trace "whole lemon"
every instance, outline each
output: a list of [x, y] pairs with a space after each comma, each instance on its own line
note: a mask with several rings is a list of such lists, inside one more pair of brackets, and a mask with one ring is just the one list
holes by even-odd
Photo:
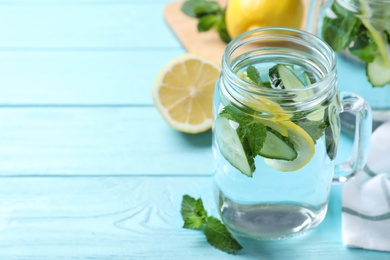
[[228, 33], [232, 39], [242, 33], [257, 28], [275, 26], [287, 27], [299, 29], [302, 23], [304, 11], [302, 0], [230, 0], [227, 6], [225, 19]]

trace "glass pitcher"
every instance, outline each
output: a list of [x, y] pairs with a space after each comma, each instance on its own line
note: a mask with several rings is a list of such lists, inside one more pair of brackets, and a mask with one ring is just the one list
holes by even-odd
[[317, 35], [330, 45], [337, 54], [337, 58], [340, 90], [350, 90], [356, 92], [369, 102], [372, 107], [374, 121], [381, 122], [390, 120], [390, 0], [333, 0], [325, 2], [320, 11], [318, 17]]
[[[221, 74], [214, 93], [213, 151], [215, 156], [216, 168], [213, 179], [218, 207], [222, 219], [229, 230], [238, 235], [258, 239], [277, 239], [302, 233], [314, 228], [323, 220], [326, 213], [330, 189], [332, 181], [345, 181], [364, 166], [367, 155], [371, 130], [371, 109], [365, 100], [356, 94], [345, 92], [338, 92], [335, 56], [331, 48], [319, 38], [307, 32], [284, 28], [266, 28], [251, 31], [243, 34], [228, 44], [223, 56]], [[335, 166], [334, 160], [336, 156], [340, 132], [339, 115], [342, 111], [349, 111], [356, 114], [356, 124], [359, 131], [355, 138], [355, 147], [350, 160], [340, 165]]]

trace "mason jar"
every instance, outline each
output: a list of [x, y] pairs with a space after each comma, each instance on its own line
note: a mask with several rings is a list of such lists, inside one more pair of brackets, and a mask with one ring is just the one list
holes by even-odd
[[[368, 150], [371, 131], [371, 109], [365, 100], [356, 94], [345, 92], [338, 92], [335, 56], [331, 48], [319, 38], [307, 32], [284, 28], [266, 28], [255, 30], [242, 34], [229, 43], [223, 55], [221, 75], [215, 87], [213, 110], [214, 115], [213, 134], [213, 149], [216, 167], [213, 178], [216, 199], [221, 218], [229, 230], [237, 235], [257, 239], [278, 239], [306, 232], [316, 227], [323, 220], [327, 210], [328, 200], [332, 181], [343, 182], [364, 166]], [[349, 161], [335, 166], [335, 161], [340, 134], [339, 115], [343, 110], [356, 114], [356, 126], [360, 129], [355, 138], [355, 148]]]
[[390, 0], [329, 0], [324, 3], [317, 18], [319, 22], [317, 28], [317, 35], [330, 45], [337, 54], [337, 66], [339, 77], [339, 82], [340, 90], [350, 90], [356, 92], [367, 100], [372, 107], [374, 121], [381, 123], [381, 122], [390, 120]]

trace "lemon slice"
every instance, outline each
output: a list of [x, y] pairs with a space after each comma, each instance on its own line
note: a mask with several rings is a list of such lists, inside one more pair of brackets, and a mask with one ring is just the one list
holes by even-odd
[[264, 158], [265, 163], [270, 166], [280, 171], [287, 172], [295, 171], [303, 167], [308, 163], [309, 163], [313, 156], [315, 151], [314, 142], [308, 133], [300, 127], [294, 123], [290, 121], [280, 122], [280, 124], [287, 128], [289, 140], [293, 143], [294, 147], [298, 154], [295, 160], [290, 161], [271, 159]]
[[[242, 101], [245, 105], [257, 111], [268, 113], [271, 117], [258, 118], [266, 126], [276, 131], [283, 136], [288, 138], [293, 144], [294, 148], [298, 154], [294, 160], [285, 160], [264, 158], [266, 164], [278, 170], [286, 172], [291, 171], [295, 171], [305, 166], [310, 161], [314, 154], [314, 141], [307, 132], [297, 125], [289, 120], [292, 116], [284, 111], [280, 105], [268, 99], [262, 97], [254, 96], [250, 94], [241, 93], [246, 99]], [[240, 72], [236, 74], [242, 79], [250, 83], [251, 81], [246, 74]], [[287, 82], [286, 78], [290, 79], [299, 80], [294, 74], [290, 73], [283, 78], [285, 78], [284, 82]], [[267, 145], [271, 147], [278, 144], [274, 143]], [[298, 86], [303, 88], [303, 83]]]
[[182, 132], [189, 133], [198, 133], [203, 132], [211, 128], [212, 122], [212, 98], [215, 84], [219, 76], [221, 68], [217, 63], [196, 54], [185, 54], [173, 60], [165, 65], [160, 71], [155, 82], [152, 92], [152, 97], [156, 107], [167, 123], [175, 129]]

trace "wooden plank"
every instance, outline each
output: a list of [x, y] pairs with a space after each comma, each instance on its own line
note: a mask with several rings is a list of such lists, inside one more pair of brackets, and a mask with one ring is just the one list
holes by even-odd
[[[215, 30], [211, 30], [206, 32], [199, 33], [197, 30], [197, 19], [186, 16], [181, 10], [181, 7], [184, 1], [174, 1], [166, 6], [164, 10], [164, 16], [168, 24], [184, 47], [188, 52], [197, 53], [209, 58], [219, 63], [221, 62], [223, 52], [226, 47], [226, 43], [221, 40]], [[217, 0], [222, 6], [226, 6], [227, 0]]]
[[19, 175], [136, 175], [144, 174], [157, 175], [169, 175], [191, 174], [211, 175], [213, 167], [211, 144], [211, 133], [192, 135], [183, 134], [172, 129], [167, 125], [154, 107], [103, 107], [81, 108], [75, 107], [53, 108], [49, 109], [44, 107], [28, 108], [4, 108], [0, 110], [0, 122], [8, 122], [0, 128], [0, 175], [14, 176]]
[[0, 50], [24, 49], [28, 50], [43, 49], [67, 49], [94, 48], [98, 49], [123, 48], [180, 48], [180, 44], [165, 23], [163, 16], [163, 9], [167, 1], [115, 1], [111, 4], [106, 1], [94, 1], [57, 1], [53, 2], [47, 1], [0, 1]]
[[154, 3], [164, 3], [166, 4], [172, 2], [172, 0], [116, 0], [11, 0], [13, 1], [5, 0], [0, 0], [0, 5], [103, 5], [110, 4], [108, 5], [117, 4], [131, 4]]
[[180, 213], [180, 206], [183, 194], [188, 194], [197, 198], [201, 197], [210, 215], [216, 216], [216, 207], [214, 203], [210, 177], [182, 177], [178, 178], [156, 177], [115, 178], [105, 177], [103, 178], [0, 178], [0, 258], [9, 260], [22, 259], [181, 259], [263, 259], [303, 259], [388, 259], [389, 253], [347, 249], [342, 245], [340, 227], [341, 206], [340, 202], [341, 186], [333, 186], [329, 210], [325, 220], [318, 229], [303, 236], [281, 241], [243, 241], [244, 249], [237, 257], [223, 253], [208, 245], [205, 238], [201, 232], [181, 228], [183, 223]]
[[5, 104], [137, 104], [148, 105], [152, 104], [151, 90], [158, 73], [167, 62], [186, 52], [181, 49], [164, 49], [158, 50], [148, 49], [141, 51], [136, 49], [125, 51], [121, 50], [105, 51], [33, 51], [0, 51], [0, 105]]
[[[213, 171], [213, 159], [211, 145], [211, 133], [207, 132], [199, 135], [189, 135], [178, 132], [168, 126], [154, 107], [60, 107], [55, 108], [35, 107], [5, 108], [0, 110], [0, 122], [6, 122], [0, 129], [0, 176], [57, 175], [109, 175], [200, 175], [210, 175]], [[341, 140], [338, 159], [342, 160], [347, 158], [351, 150], [351, 140], [343, 136]]]

